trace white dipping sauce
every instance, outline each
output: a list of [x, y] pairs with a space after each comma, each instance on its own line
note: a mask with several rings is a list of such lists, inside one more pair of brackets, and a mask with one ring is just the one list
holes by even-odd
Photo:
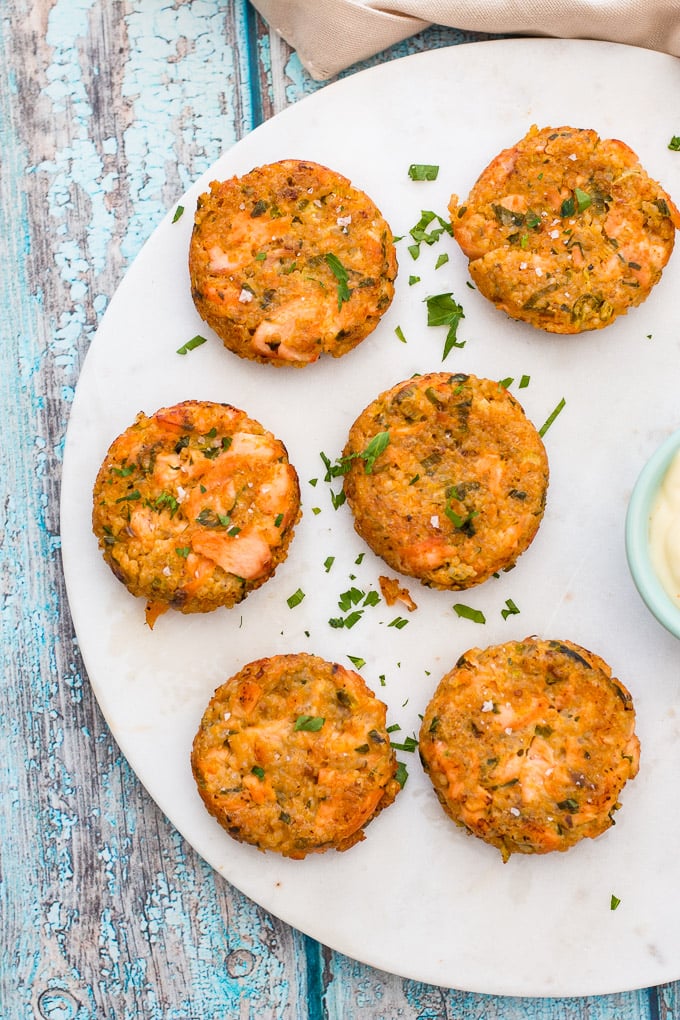
[[658, 493], [651, 507], [649, 533], [651, 563], [664, 588], [676, 604], [680, 607], [680, 450], [675, 455], [664, 477]]

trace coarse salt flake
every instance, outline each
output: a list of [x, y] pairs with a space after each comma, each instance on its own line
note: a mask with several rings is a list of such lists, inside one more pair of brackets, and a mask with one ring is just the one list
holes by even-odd
[[339, 216], [336, 221], [337, 225], [341, 227], [346, 227], [350, 225], [352, 221], [351, 214], [346, 216]]
[[489, 712], [493, 711], [494, 704], [492, 700], [488, 700], [483, 702], [481, 710], [483, 712]]
[[575, 153], [573, 153], [568, 156], [568, 159], [572, 161], [576, 161], [577, 157]]
[[520, 271], [521, 270], [525, 270], [527, 267], [527, 262], [523, 261], [519, 264]]
[[513, 732], [511, 727], [506, 727], [504, 731], [506, 735], [511, 735], [512, 733]]
[[540, 278], [543, 274], [543, 270], [540, 266], [536, 266], [535, 268], [535, 272], [536, 276]]
[[165, 577], [170, 576], [171, 572], [170, 567], [166, 565], [163, 569], [162, 572]]
[[239, 294], [239, 302], [244, 304], [249, 303], [253, 300], [253, 293], [244, 287]]
[[430, 519], [430, 522], [432, 526], [436, 528], [439, 527], [439, 516], [437, 515], [432, 515]]
[[516, 807], [512, 807], [508, 810], [510, 810], [510, 814], [511, 814], [516, 817], [520, 817], [520, 810]]
[[554, 239], [558, 238], [560, 233], [558, 229], [551, 230], [549, 236]]

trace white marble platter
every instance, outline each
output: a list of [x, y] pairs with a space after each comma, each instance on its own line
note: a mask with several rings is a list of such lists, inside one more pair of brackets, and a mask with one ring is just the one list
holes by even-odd
[[[680, 196], [680, 155], [667, 147], [680, 125], [671, 116], [680, 88], [680, 62], [665, 55], [606, 43], [525, 39], [474, 43], [407, 57], [343, 79], [286, 110], [231, 149], [180, 200], [185, 215], [173, 223], [174, 207], [144, 248], [107, 310], [83, 367], [68, 431], [62, 489], [63, 556], [71, 610], [92, 686], [118, 744], [152, 796], [188, 841], [219, 873], [265, 908], [329, 946], [379, 968], [438, 985], [497, 994], [545, 996], [595, 994], [657, 984], [680, 977], [680, 812], [676, 804], [680, 748], [680, 647], [645, 610], [626, 571], [622, 528], [631, 487], [648, 454], [680, 423], [677, 380], [680, 361], [680, 264], [677, 252], [646, 304], [597, 334], [556, 338], [508, 320], [468, 286], [465, 261], [447, 235], [412, 261], [408, 234], [426, 209], [444, 216], [451, 191], [463, 196], [491, 157], [523, 136], [531, 124], [588, 127], [628, 142], [672, 195]], [[624, 791], [616, 827], [560, 856], [514, 857], [504, 865], [497, 851], [457, 830], [443, 815], [415, 755], [400, 753], [410, 775], [397, 801], [368, 828], [366, 841], [344, 854], [329, 853], [295, 863], [234, 843], [205, 812], [190, 775], [189, 752], [195, 729], [214, 688], [252, 658], [303, 649], [349, 665], [348, 656], [363, 658], [365, 679], [388, 704], [389, 720], [411, 736], [437, 681], [465, 649], [534, 634], [576, 641], [603, 656], [635, 697], [642, 750], [641, 773]], [[441, 369], [445, 330], [427, 326], [425, 297], [451, 291], [466, 313], [458, 333], [465, 346], [451, 351], [443, 368], [516, 381], [510, 387], [538, 427], [563, 397], [566, 406], [544, 437], [552, 469], [547, 512], [536, 540], [513, 571], [462, 596], [409, 585], [418, 607], [402, 629], [388, 626], [399, 612], [381, 602], [349, 630], [329, 627], [341, 594], [352, 585], [374, 590], [384, 566], [354, 534], [348, 507], [332, 508], [319, 451], [335, 458], [356, 415], [377, 393], [413, 373]], [[304, 515], [284, 566], [238, 608], [199, 617], [165, 614], [150, 632], [142, 608], [113, 577], [100, 556], [90, 525], [92, 483], [110, 441], [144, 411], [190, 398], [226, 401], [244, 409], [283, 439], [302, 482]], [[352, 353], [296, 371], [246, 363], [226, 351], [197, 316], [190, 298], [186, 256], [196, 198], [209, 182], [285, 156], [317, 160], [345, 174], [373, 197], [397, 234], [400, 265], [395, 302], [374, 334]], [[440, 165], [436, 182], [413, 182], [406, 173], [411, 162]], [[459, 600], [485, 612], [485, 625], [458, 618], [451, 608]], [[209, 341], [183, 358], [175, 351], [197, 332]], [[286, 599], [300, 587], [306, 598], [291, 610]], [[508, 598], [521, 613], [502, 618]]]

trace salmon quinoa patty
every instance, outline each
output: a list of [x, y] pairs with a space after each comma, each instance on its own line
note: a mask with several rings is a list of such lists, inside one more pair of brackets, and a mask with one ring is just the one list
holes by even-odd
[[184, 613], [207, 612], [221, 606], [231, 607], [266, 581], [285, 558], [300, 512], [299, 481], [282, 442], [243, 412], [227, 404], [191, 401], [158, 410], [151, 418], [140, 412], [134, 423], [112, 443], [96, 478], [93, 497], [93, 529], [107, 563], [132, 594], [147, 599], [147, 622], [152, 626], [158, 615], [170, 607]]
[[337, 358], [351, 350], [374, 330], [393, 298], [397, 264], [392, 231], [370, 198], [339, 174], [313, 162], [286, 160], [254, 169], [244, 176], [210, 184], [210, 191], [200, 196], [188, 255], [193, 298], [198, 312], [229, 349], [242, 357], [260, 362], [300, 367], [317, 360], [323, 352]]
[[622, 141], [600, 138], [595, 131], [568, 127], [532, 129], [519, 143], [497, 155], [479, 177], [464, 203], [453, 194], [449, 207], [455, 240], [469, 260], [469, 271], [480, 292], [511, 317], [552, 333], [571, 334], [603, 327], [643, 302], [659, 279], [673, 249], [676, 228], [680, 227], [680, 213], [665, 190], [647, 175], [634, 152]]
[[515, 398], [499, 383], [469, 375], [442, 372], [423, 375], [401, 382], [380, 395], [356, 418], [340, 462], [345, 471], [344, 488], [358, 534], [393, 568], [434, 588], [460, 590], [479, 584], [498, 571], [510, 568], [536, 535], [544, 510], [548, 480], [548, 461], [541, 438]]
[[296, 859], [331, 849], [343, 851], [364, 839], [364, 827], [394, 799], [401, 786], [395, 777], [397, 764], [386, 727], [386, 708], [357, 673], [309, 654], [278, 655], [251, 662], [216, 691], [203, 716], [193, 744], [191, 763], [198, 790], [208, 810], [234, 839]]
[[440, 683], [424, 714], [419, 741], [420, 756], [446, 814], [469, 832], [499, 849], [505, 861], [513, 853], [542, 853], [567, 850], [584, 837], [595, 838], [611, 826], [622, 788], [639, 770], [639, 741], [634, 731], [635, 714], [631, 695], [600, 657], [571, 642], [533, 638], [465, 652]]

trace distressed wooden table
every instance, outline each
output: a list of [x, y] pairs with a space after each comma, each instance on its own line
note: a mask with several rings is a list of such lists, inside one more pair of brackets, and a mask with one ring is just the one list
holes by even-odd
[[[2, 0], [0, 26], [2, 49], [1, 135], [2, 357], [3, 466], [1, 571], [4, 672], [0, 695], [3, 753], [1, 761], [0, 904], [2, 919], [0, 1014], [3, 1020], [36, 1017], [52, 1020], [265, 1018], [451, 1018], [663, 1020], [680, 1015], [680, 984], [588, 999], [501, 999], [435, 988], [373, 970], [323, 947], [269, 915], [215, 875], [171, 827], [133, 775], [104, 723], [89, 687], [70, 619], [60, 564], [59, 481], [65, 431], [80, 364], [109, 300], [141, 245], [184, 189], [228, 147], [263, 120], [317, 88], [294, 55], [242, 0]], [[433, 28], [375, 60], [468, 40], [462, 32]]]

